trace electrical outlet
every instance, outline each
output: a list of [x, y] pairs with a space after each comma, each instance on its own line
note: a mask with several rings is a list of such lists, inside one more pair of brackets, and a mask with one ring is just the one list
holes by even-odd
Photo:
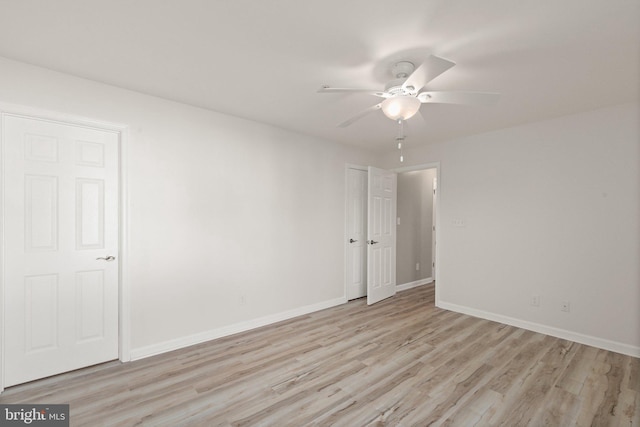
[[538, 295], [532, 295], [531, 300], [531, 306], [538, 307], [539, 307], [540, 303], [540, 296]]
[[239, 299], [239, 303], [241, 306], [246, 305], [246, 297], [245, 295], [241, 295]]
[[418, 263], [416, 263], [416, 271], [419, 271], [420, 269], [420, 264]]
[[453, 224], [456, 227], [465, 227], [465, 223], [464, 219], [458, 218], [452, 220]]
[[566, 312], [570, 312], [570, 302], [568, 301], [562, 301], [561, 304], [561, 311]]

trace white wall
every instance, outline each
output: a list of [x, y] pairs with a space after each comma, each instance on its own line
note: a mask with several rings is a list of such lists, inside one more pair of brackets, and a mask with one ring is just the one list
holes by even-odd
[[[626, 104], [427, 146], [405, 153], [405, 160], [412, 164], [441, 161], [441, 176], [439, 186], [439, 268], [436, 286], [440, 306], [619, 351], [640, 356], [640, 112], [637, 104]], [[390, 155], [383, 163], [387, 168], [398, 167], [397, 160]], [[560, 312], [561, 301], [571, 301], [570, 313]], [[540, 307], [531, 307], [531, 295], [540, 295]], [[464, 220], [465, 227], [454, 227], [453, 220]]]
[[[129, 274], [131, 286], [133, 356], [138, 357], [215, 336], [221, 331], [233, 331], [233, 325], [252, 325], [251, 320], [344, 301], [344, 163], [371, 164], [373, 157], [370, 153], [296, 134], [273, 127], [116, 88], [7, 60], [0, 59], [0, 102], [18, 104], [105, 121], [127, 124], [130, 128], [127, 168], [130, 204]], [[241, 296], [246, 296], [246, 304], [240, 305]]]
[[[389, 168], [399, 167], [394, 154], [377, 160], [369, 153], [281, 130], [273, 127], [151, 97], [0, 58], [0, 101], [130, 125], [128, 168], [130, 200], [130, 276], [132, 288], [132, 347], [138, 357], [212, 335], [207, 333], [306, 307], [314, 307], [343, 300], [344, 163], [385, 164]], [[405, 159], [412, 164], [441, 162], [439, 237], [438, 304], [446, 307], [640, 356], [640, 201], [638, 105], [613, 107], [433, 145], [406, 152]], [[563, 313], [558, 309], [561, 301], [571, 300], [571, 313]], [[541, 296], [539, 309], [528, 303], [533, 293]], [[453, 227], [453, 219], [464, 219], [466, 227]], [[247, 295], [247, 305], [239, 305], [241, 295]]]

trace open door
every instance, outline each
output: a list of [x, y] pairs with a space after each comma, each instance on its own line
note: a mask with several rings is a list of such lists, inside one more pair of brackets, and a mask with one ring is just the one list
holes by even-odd
[[368, 220], [367, 261], [367, 304], [371, 305], [396, 294], [396, 214], [397, 192], [397, 177], [395, 173], [369, 166], [368, 171]]

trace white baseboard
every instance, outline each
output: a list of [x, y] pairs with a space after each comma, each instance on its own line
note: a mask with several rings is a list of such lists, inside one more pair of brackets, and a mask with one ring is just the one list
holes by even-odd
[[406, 290], [420, 286], [431, 283], [433, 282], [433, 278], [429, 277], [430, 278], [427, 278], [399, 285], [396, 286], [396, 291], [400, 292]]
[[246, 331], [296, 317], [325, 309], [346, 303], [347, 301], [346, 297], [343, 297], [326, 301], [258, 318], [230, 325], [199, 333], [131, 350], [131, 360], [137, 360], [171, 351], [208, 341]]
[[472, 308], [444, 302], [437, 301], [436, 306], [440, 308], [472, 316], [505, 324], [559, 338], [627, 355], [638, 358], [640, 358], [640, 347], [630, 345], [601, 338], [574, 332], [541, 324], [501, 315]]

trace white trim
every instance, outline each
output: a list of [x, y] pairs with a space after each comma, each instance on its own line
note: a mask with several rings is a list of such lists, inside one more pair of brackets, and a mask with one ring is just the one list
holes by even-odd
[[122, 132], [129, 127], [121, 123], [108, 122], [82, 116], [72, 114], [62, 113], [33, 107], [3, 102], [0, 101], [0, 112], [4, 114], [34, 118], [46, 121], [55, 122], [62, 122], [62, 123], [88, 127], [117, 132]]
[[442, 191], [441, 170], [440, 163], [438, 162], [436, 177], [437, 179], [436, 199], [435, 232], [436, 243], [434, 268], [435, 272], [434, 278], [435, 282], [435, 301], [438, 301], [440, 293], [439, 290], [441, 286], [440, 273], [441, 269], [439, 267], [440, 260], [442, 259], [440, 253], [440, 248], [442, 245], [441, 233], [440, 231], [443, 223], [442, 219], [441, 210]]
[[505, 324], [559, 338], [627, 355], [638, 358], [640, 357], [640, 347], [630, 345], [593, 336], [578, 333], [533, 322], [523, 320], [455, 304], [439, 301], [435, 305], [443, 309]]
[[341, 297], [335, 299], [301, 307], [286, 311], [242, 322], [187, 336], [131, 350], [131, 360], [137, 360], [172, 351], [216, 339], [243, 332], [314, 312], [344, 304], [347, 302], [346, 297]]
[[422, 279], [415, 281], [406, 283], [399, 285], [396, 286], [396, 291], [398, 292], [414, 288], [420, 286], [428, 284], [433, 283], [433, 279], [434, 278], [430, 277], [428, 278]]
[[129, 270], [129, 254], [128, 250], [129, 238], [129, 208], [128, 175], [128, 155], [129, 127], [124, 127], [120, 133], [120, 157], [119, 162], [120, 172], [119, 176], [120, 180], [120, 228], [120, 248], [119, 305], [119, 359], [122, 363], [131, 361], [131, 304]]
[[391, 170], [397, 173], [402, 173], [406, 172], [423, 170], [430, 169], [439, 169], [440, 167], [440, 162], [432, 162], [428, 163], [410, 166], [406, 166], [393, 169]]
[[345, 168], [345, 170], [352, 169], [366, 171], [368, 171], [368, 167], [366, 166], [358, 165], [354, 164], [346, 163]]
[[4, 227], [4, 178], [5, 180], [4, 171], [4, 117], [0, 109], [0, 395], [4, 390], [4, 382], [5, 362], [4, 358], [5, 340], [4, 332], [5, 318], [4, 302], [5, 298], [5, 289], [4, 285], [5, 279], [4, 256], [5, 250]]
[[[79, 116], [21, 105], [0, 102], [0, 122], [2, 124], [5, 116], [14, 116], [86, 127], [117, 133], [119, 141], [119, 205], [120, 209], [119, 216], [120, 243], [119, 308], [118, 320], [119, 324], [119, 361], [126, 362], [131, 360], [130, 349], [130, 285], [128, 271], [128, 203], [126, 162], [129, 133], [127, 125], [116, 123], [106, 122]], [[0, 309], [4, 307], [4, 297], [5, 293], [4, 280], [4, 237], [3, 233], [4, 221], [3, 211], [4, 195], [4, 172], [2, 152], [4, 145], [4, 130], [2, 127], [0, 134], [0, 268], [2, 272], [0, 276]], [[4, 389], [4, 352], [0, 350], [0, 394]], [[0, 348], [4, 350], [4, 328], [5, 324], [4, 315], [4, 309], [0, 317]]]

